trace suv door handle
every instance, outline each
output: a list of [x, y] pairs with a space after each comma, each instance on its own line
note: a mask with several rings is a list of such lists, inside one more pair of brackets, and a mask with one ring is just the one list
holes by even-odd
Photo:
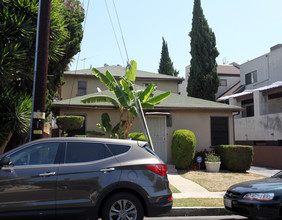
[[104, 173], [109, 172], [111, 172], [115, 170], [115, 168], [107, 168], [103, 169], [100, 169], [100, 171]]
[[56, 172], [47, 172], [45, 173], [39, 174], [40, 177], [47, 177], [52, 176], [56, 174]]

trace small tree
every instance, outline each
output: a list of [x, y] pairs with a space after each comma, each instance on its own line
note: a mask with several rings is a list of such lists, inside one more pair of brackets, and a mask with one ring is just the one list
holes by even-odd
[[32, 101], [30, 96], [25, 93], [21, 93], [15, 92], [11, 88], [10, 90], [3, 88], [5, 89], [0, 89], [0, 147], [0, 155], [3, 154], [11, 138], [14, 133], [23, 134], [27, 134], [29, 130], [30, 126], [30, 120]]
[[103, 113], [101, 117], [101, 119], [102, 123], [97, 123], [98, 128], [103, 132], [91, 131], [87, 131], [87, 135], [102, 136], [110, 137], [111, 138], [115, 138], [120, 136], [123, 135], [122, 130], [123, 127], [125, 123], [125, 121], [122, 121], [122, 125], [120, 125], [120, 122], [116, 125], [113, 127], [110, 122], [111, 122], [110, 117], [108, 113]]
[[206, 19], [203, 13], [200, 0], [194, 0], [193, 18], [192, 25], [192, 29], [190, 33], [191, 41], [191, 61], [190, 74], [187, 87], [188, 96], [205, 99], [208, 100], [215, 101], [215, 95], [218, 90], [219, 82], [220, 82], [217, 73], [217, 67], [216, 58], [219, 54], [216, 46], [216, 40], [215, 36], [213, 32], [209, 27]]
[[135, 91], [131, 88], [134, 86], [132, 82], [135, 81], [137, 68], [137, 64], [135, 61], [131, 61], [131, 65], [128, 66], [126, 70], [126, 76], [121, 78], [119, 84], [108, 70], [105, 75], [93, 67], [92, 71], [94, 74], [116, 97], [106, 96], [99, 95], [85, 99], [80, 102], [85, 103], [90, 103], [107, 102], [111, 103], [119, 108], [120, 114], [120, 128], [121, 128], [124, 115], [126, 112], [126, 122], [125, 127], [123, 132], [124, 136], [118, 138], [123, 138], [127, 139], [129, 133], [135, 117], [138, 117], [137, 109], [134, 98], [139, 99], [143, 109], [153, 109], [155, 105], [156, 105], [165, 99], [170, 95], [170, 91], [166, 92], [156, 96], [152, 93], [157, 89], [152, 83], [143, 90], [139, 91]]
[[[63, 135], [65, 135], [69, 130], [78, 129], [82, 128], [84, 123], [85, 118], [82, 116], [57, 116], [56, 119], [56, 123], [59, 129], [61, 129], [63, 131]], [[67, 135], [70, 136], [70, 134]]]
[[169, 56], [169, 53], [167, 43], [164, 39], [163, 37], [162, 39], [163, 43], [162, 44], [162, 48], [161, 57], [159, 65], [159, 69], [158, 70], [159, 74], [162, 74], [174, 76], [178, 76], [179, 72], [180, 71], [175, 70], [173, 66], [173, 62], [171, 60]]

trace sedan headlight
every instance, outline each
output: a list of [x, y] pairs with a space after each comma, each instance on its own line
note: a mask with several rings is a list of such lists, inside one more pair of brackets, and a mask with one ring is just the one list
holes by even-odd
[[246, 193], [248, 194], [244, 195], [243, 199], [256, 200], [265, 201], [272, 200], [274, 197], [274, 193]]

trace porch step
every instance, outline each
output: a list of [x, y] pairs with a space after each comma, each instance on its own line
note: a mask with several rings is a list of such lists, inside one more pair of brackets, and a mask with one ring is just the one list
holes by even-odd
[[173, 173], [177, 173], [177, 170], [175, 169], [175, 165], [169, 164], [167, 164], [168, 172], [169, 174]]

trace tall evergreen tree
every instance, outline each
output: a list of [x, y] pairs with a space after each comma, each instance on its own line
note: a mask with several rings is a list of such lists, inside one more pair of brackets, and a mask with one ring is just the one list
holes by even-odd
[[169, 75], [174, 76], [178, 76], [179, 72], [180, 71], [176, 71], [173, 66], [173, 63], [170, 58], [169, 55], [167, 43], [164, 39], [165, 38], [162, 38], [163, 42], [162, 45], [162, 49], [160, 62], [158, 72], [161, 74]]
[[191, 52], [192, 60], [191, 58], [190, 76], [188, 80], [187, 91], [189, 96], [215, 101], [215, 95], [217, 91], [220, 82], [217, 73], [217, 67], [216, 58], [219, 54], [219, 53], [216, 47], [216, 39], [214, 34], [211, 28], [210, 29], [201, 7], [201, 0], [194, 0], [193, 16], [192, 25], [192, 29], [189, 35], [191, 38]]

